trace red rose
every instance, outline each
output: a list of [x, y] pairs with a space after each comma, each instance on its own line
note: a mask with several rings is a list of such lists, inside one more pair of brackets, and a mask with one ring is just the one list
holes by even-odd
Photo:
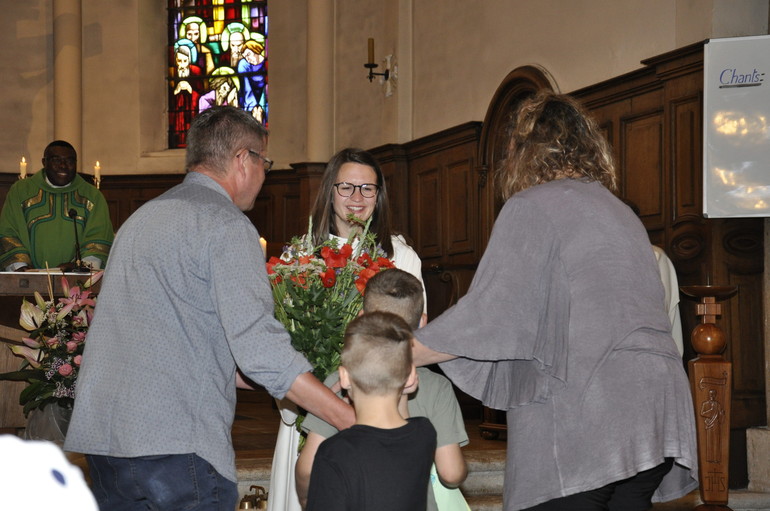
[[281, 264], [283, 262], [278, 258], [274, 256], [270, 258], [266, 264], [266, 267], [268, 275], [275, 273], [274, 268], [277, 264]]
[[371, 265], [372, 261], [372, 260], [368, 253], [364, 253], [357, 258], [357, 263], [362, 266], [367, 267]]
[[348, 258], [352, 255], [353, 251], [352, 247], [350, 244], [346, 243], [340, 248], [339, 253], [339, 254], [347, 259]]
[[342, 268], [346, 266], [347, 262], [347, 258], [335, 251], [331, 251], [328, 255], [323, 258], [328, 268]]
[[333, 287], [336, 281], [336, 274], [333, 268], [329, 268], [324, 272], [320, 275], [322, 284], [325, 288], [329, 288]]
[[371, 268], [364, 268], [358, 276], [366, 282], [370, 278], [379, 272], [377, 271], [379, 270], [369, 267]]
[[304, 288], [306, 287], [306, 275], [307, 274], [303, 273], [295, 276], [291, 276], [291, 280], [299, 285]]

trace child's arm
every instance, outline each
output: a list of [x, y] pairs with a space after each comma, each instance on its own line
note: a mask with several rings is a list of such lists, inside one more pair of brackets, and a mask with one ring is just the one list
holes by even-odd
[[[434, 457], [434, 461], [437, 473], [443, 485], [449, 488], [454, 488], [460, 485], [467, 477], [467, 466], [459, 443], [451, 443], [437, 448]], [[402, 417], [406, 418], [411, 417], [408, 408], [408, 395], [402, 395], [398, 407], [400, 413]]]
[[419, 368], [418, 372], [421, 380], [421, 389], [409, 404], [411, 415], [422, 415], [428, 417], [434, 425], [438, 436], [438, 443], [434, 458], [437, 473], [444, 486], [451, 488], [459, 486], [467, 477], [467, 465], [461, 447], [469, 442], [465, 429], [461, 411], [451, 383], [445, 376], [433, 372], [425, 368]]
[[304, 445], [297, 460], [295, 468], [295, 477], [296, 489], [300, 504], [304, 510], [306, 506], [311, 472], [316, 453], [318, 448], [325, 438], [317, 433], [309, 432]]
[[460, 485], [466, 478], [468, 473], [465, 459], [459, 444], [455, 443], [442, 446], [437, 448], [435, 453], [434, 460], [439, 478], [445, 487], [454, 488]]

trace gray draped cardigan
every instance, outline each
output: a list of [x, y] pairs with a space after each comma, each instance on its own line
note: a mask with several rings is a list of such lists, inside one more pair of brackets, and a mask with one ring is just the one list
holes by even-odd
[[526, 508], [551, 499], [601, 487], [661, 464], [666, 456], [677, 461], [656, 492], [654, 500], [671, 500], [697, 487], [697, 456], [693, 407], [688, 382], [673, 339], [664, 302], [664, 292], [646, 231], [632, 211], [599, 183], [565, 179], [542, 184], [515, 194], [503, 207], [468, 293], [455, 305], [414, 335], [428, 347], [460, 357], [440, 366], [457, 386], [489, 407], [507, 411], [508, 437], [504, 503], [506, 511]]

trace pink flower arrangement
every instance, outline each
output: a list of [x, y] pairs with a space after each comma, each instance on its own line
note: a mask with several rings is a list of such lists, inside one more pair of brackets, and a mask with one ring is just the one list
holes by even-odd
[[97, 272], [81, 286], [70, 287], [66, 277], [62, 277], [62, 286], [65, 296], [56, 300], [52, 296], [47, 301], [35, 291], [35, 304], [23, 299], [19, 324], [31, 334], [21, 340], [23, 345], [10, 347], [14, 354], [25, 359], [18, 371], [0, 374], [0, 380], [26, 381], [30, 384], [21, 392], [19, 401], [27, 415], [32, 410], [53, 403], [68, 407], [73, 404], [77, 376], [81, 361], [88, 328], [92, 320], [96, 297], [87, 289], [101, 278], [103, 272]]

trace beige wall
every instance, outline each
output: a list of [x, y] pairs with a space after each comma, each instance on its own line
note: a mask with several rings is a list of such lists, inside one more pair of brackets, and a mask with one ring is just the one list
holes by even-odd
[[[332, 149], [353, 145], [367, 147], [411, 140], [470, 120], [483, 120], [489, 102], [501, 80], [514, 68], [531, 64], [546, 69], [558, 89], [567, 92], [637, 69], [641, 60], [711, 37], [768, 34], [768, 0], [537, 0], [335, 0], [334, 11], [332, 61]], [[181, 172], [182, 151], [165, 151], [165, 10], [166, 0], [83, 0], [83, 108], [81, 165], [88, 172], [98, 158], [106, 179], [110, 173]], [[0, 172], [16, 172], [22, 154], [36, 167], [43, 148], [53, 135], [52, 9], [50, 0], [0, 0], [0, 54], [5, 76], [0, 86], [0, 108], [4, 128], [0, 143]], [[280, 167], [307, 160], [307, 53], [308, 0], [279, 0], [270, 5], [270, 153]], [[375, 57], [380, 62], [388, 53], [395, 56], [399, 74], [394, 95], [386, 97], [380, 84], [365, 79], [366, 39], [376, 38]]]

